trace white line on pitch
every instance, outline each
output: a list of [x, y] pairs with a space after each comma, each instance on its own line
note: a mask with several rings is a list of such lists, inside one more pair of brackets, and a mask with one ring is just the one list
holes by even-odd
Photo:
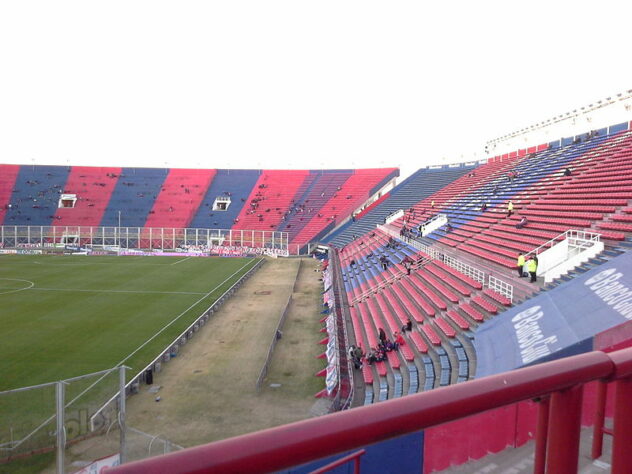
[[175, 265], [182, 262], [187, 260], [193, 257], [190, 256], [179, 260], [175, 262], [170, 264], [171, 265]]
[[[253, 259], [248, 261], [230, 276], [226, 278], [223, 282], [219, 284], [182, 312], [156, 333], [142, 344], [135, 350], [129, 354], [117, 364], [115, 366], [120, 366], [154, 339], [189, 311], [196, 306], [206, 298], [246, 267], [254, 262], [258, 261], [258, 259]], [[65, 406], [69, 406], [85, 394], [105, 377], [105, 374], [85, 389]]]
[[53, 291], [85, 292], [110, 293], [114, 293], [151, 294], [164, 294], [187, 295], [204, 295], [207, 293], [199, 292], [181, 292], [163, 291], [141, 290], [116, 290], [112, 289], [108, 290], [102, 289], [87, 289], [65, 288], [44, 288], [36, 287], [34, 288], [29, 288], [30, 290]]

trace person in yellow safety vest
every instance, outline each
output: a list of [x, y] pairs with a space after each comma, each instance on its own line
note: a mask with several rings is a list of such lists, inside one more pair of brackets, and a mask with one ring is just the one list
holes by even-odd
[[435, 204], [435, 202], [433, 199], [431, 202], [431, 208], [434, 208]]
[[527, 269], [531, 277], [530, 282], [536, 282], [537, 280], [537, 274], [536, 276], [537, 268], [538, 264], [537, 257], [532, 257], [527, 263]]
[[508, 212], [507, 217], [509, 217], [512, 215], [514, 208], [513, 202], [510, 200], [507, 205], [507, 208]]
[[525, 258], [523, 254], [519, 252], [517, 262], [517, 267], [518, 273], [520, 277], [523, 277], [523, 269], [525, 262]]

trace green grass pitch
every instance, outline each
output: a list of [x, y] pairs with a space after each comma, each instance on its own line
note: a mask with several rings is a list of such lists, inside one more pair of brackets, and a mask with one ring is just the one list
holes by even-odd
[[0, 255], [0, 391], [72, 377], [124, 364], [130, 367], [129, 377], [143, 369], [153, 358], [244, 273], [256, 263], [254, 259], [234, 258], [45, 256]]

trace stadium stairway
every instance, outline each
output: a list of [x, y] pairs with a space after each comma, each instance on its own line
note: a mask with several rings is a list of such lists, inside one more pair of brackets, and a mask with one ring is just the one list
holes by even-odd
[[33, 166], [21, 165], [14, 182], [13, 189], [10, 200], [10, 208], [6, 209], [3, 224], [8, 225], [51, 225], [55, 219], [55, 215], [59, 204], [59, 199], [71, 170], [65, 166]]
[[64, 194], [74, 194], [77, 199], [73, 207], [69, 208], [62, 207], [58, 208], [55, 214], [55, 225], [72, 226], [98, 226], [102, 220], [103, 216], [121, 172], [121, 168], [108, 168], [73, 166], [63, 190]]
[[386, 217], [395, 211], [408, 208], [455, 180], [475, 169], [476, 165], [462, 166], [452, 168], [447, 166], [436, 168], [423, 168], [414, 173], [400, 184], [390, 191], [389, 196], [354, 222], [349, 222], [325, 237], [322, 242], [338, 247], [342, 247], [352, 241], [354, 237], [360, 236], [375, 229], [378, 224], [383, 224]]
[[120, 213], [120, 227], [143, 227], [165, 180], [169, 170], [161, 168], [123, 168], [118, 179], [100, 223], [101, 226], [118, 226]]
[[209, 186], [217, 170], [205, 170], [171, 169], [164, 182], [145, 223], [145, 227], [163, 228], [184, 228], [188, 227], [207, 192]]
[[[232, 170], [218, 169], [197, 211], [190, 224], [191, 228], [211, 228], [228, 229], [232, 227], [235, 220], [244, 207], [245, 203], [260, 175], [261, 170]], [[225, 211], [217, 210], [213, 210], [214, 201], [219, 197], [230, 197], [231, 203]]]

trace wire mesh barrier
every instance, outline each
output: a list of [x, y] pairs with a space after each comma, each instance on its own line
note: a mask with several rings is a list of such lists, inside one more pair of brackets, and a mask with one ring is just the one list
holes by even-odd
[[[160, 369], [163, 363], [168, 362], [171, 358], [176, 356], [180, 348], [190, 340], [210, 318], [237, 290], [250, 277], [264, 264], [265, 260], [261, 258], [256, 261], [241, 277], [204, 311], [178, 336], [168, 345], [146, 366], [126, 383], [124, 387], [127, 393], [137, 393], [141, 383], [148, 383], [149, 378], [153, 379], [153, 374]], [[113, 408], [117, 401], [116, 394], [109, 399], [105, 401], [102, 405], [91, 418], [91, 423], [96, 423], [99, 416]]]
[[47, 455], [56, 461], [57, 472], [74, 471], [83, 465], [101, 457], [119, 453], [122, 441], [119, 435], [110, 439], [111, 443], [105, 444], [96, 442], [85, 445], [80, 449], [75, 448], [81, 443], [103, 434], [114, 424], [120, 425], [122, 411], [120, 402], [110, 410], [101, 414], [93, 424], [89, 421], [106, 400], [120, 393], [124, 380], [124, 368], [113, 368], [107, 370], [63, 380], [39, 385], [0, 392], [0, 462], [11, 471], [16, 465], [25, 466], [37, 465], [41, 460], [41, 455]]
[[158, 435], [152, 435], [132, 427], [127, 427], [126, 434], [126, 456], [127, 462], [143, 459], [154, 456], [160, 455], [179, 450], [184, 449], [182, 446], [178, 445], [163, 437]]
[[55, 428], [56, 392], [55, 384], [46, 384], [46, 385], [31, 387], [3, 392], [0, 392], [0, 450], [0, 460], [5, 461], [12, 458], [20, 458], [46, 448], [53, 449], [55, 445]]
[[0, 226], [0, 253], [49, 253], [62, 252], [66, 250], [105, 253], [123, 253], [128, 251], [179, 252], [232, 256], [242, 254], [263, 254], [275, 256], [287, 256], [289, 252], [289, 234], [285, 232], [254, 230], [211, 229], [203, 228], [164, 228], [116, 227], [61, 226]]

